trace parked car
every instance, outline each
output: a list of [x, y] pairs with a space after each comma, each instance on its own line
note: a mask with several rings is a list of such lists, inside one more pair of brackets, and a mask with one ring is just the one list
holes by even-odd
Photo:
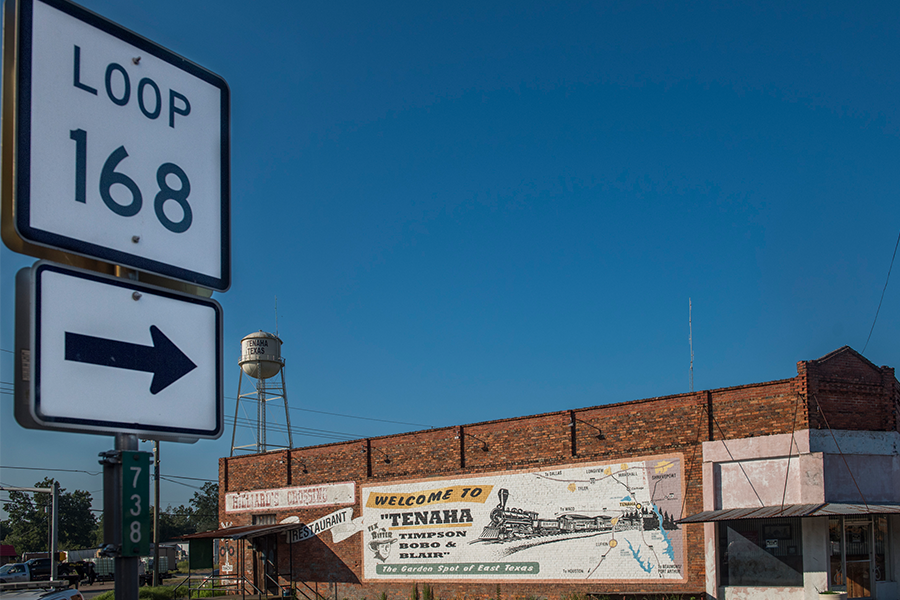
[[29, 566], [24, 563], [9, 563], [0, 567], [0, 584], [5, 583], [24, 582], [31, 581], [31, 572]]
[[33, 589], [24, 589], [4, 590], [2, 593], [3, 600], [84, 600], [83, 595], [76, 589], [31, 588]]

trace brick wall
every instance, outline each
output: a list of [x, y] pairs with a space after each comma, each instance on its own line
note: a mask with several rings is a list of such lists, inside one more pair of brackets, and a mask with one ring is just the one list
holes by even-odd
[[[351, 481], [357, 483], [353, 517], [360, 515], [363, 486], [436, 478], [471, 477], [486, 473], [532, 471], [552, 466], [600, 463], [661, 455], [679, 455], [683, 463], [683, 494], [681, 515], [702, 511], [702, 441], [774, 435], [828, 425], [837, 429], [897, 430], [900, 389], [892, 369], [876, 367], [847, 347], [818, 360], [798, 363], [796, 378], [764, 383], [438, 429], [254, 455], [220, 459], [220, 521], [249, 525], [251, 513], [224, 513], [224, 494], [231, 492]], [[438, 598], [498, 598], [506, 598], [536, 596], [559, 598], [572, 593], [698, 593], [705, 590], [703, 532], [701, 525], [685, 525], [684, 581], [608, 580], [588, 583], [558, 582], [551, 583], [486, 580], [474, 582], [428, 581], [364, 580], [362, 532], [336, 544], [325, 534], [290, 546], [279, 541], [278, 570], [285, 582], [291, 579], [330, 598], [378, 598], [383, 591], [391, 599], [409, 598], [414, 585], [430, 584]], [[295, 515], [308, 524], [336, 510], [330, 507], [273, 511], [277, 521]], [[250, 550], [244, 556], [250, 565]]]
[[817, 360], [798, 363], [798, 372], [807, 374], [807, 390], [810, 427], [816, 429], [855, 430], [900, 431], [898, 427], [898, 411], [900, 407], [900, 394], [893, 368], [876, 366], [850, 348], [845, 347]]

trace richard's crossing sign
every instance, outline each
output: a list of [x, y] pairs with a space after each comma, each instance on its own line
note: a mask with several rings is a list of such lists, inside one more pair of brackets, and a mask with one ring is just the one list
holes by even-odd
[[42, 261], [18, 274], [16, 289], [16, 419], [23, 427], [102, 434], [131, 433], [144, 438], [183, 441], [219, 438], [223, 429], [222, 344], [222, 309], [216, 301]]
[[223, 78], [102, 17], [66, 0], [7, 0], [6, 5], [4, 43], [3, 169], [4, 240], [12, 249], [46, 259], [40, 248], [56, 249], [217, 290], [226, 290], [230, 286], [229, 143], [229, 90]]

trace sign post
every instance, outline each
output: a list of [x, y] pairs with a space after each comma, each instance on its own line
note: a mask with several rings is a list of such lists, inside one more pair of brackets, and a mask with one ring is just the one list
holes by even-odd
[[[139, 556], [149, 553], [149, 454], [138, 451], [138, 438], [187, 442], [220, 437], [223, 427], [221, 307], [209, 298], [209, 290], [226, 291], [230, 286], [230, 92], [224, 79], [145, 38], [67, 0], [7, 0], [4, 13], [2, 127], [0, 165], [0, 235], [10, 250], [71, 266], [40, 262], [16, 275], [15, 416], [27, 428], [115, 435], [115, 449], [101, 454], [104, 471], [104, 554], [116, 557], [115, 598], [137, 600]], [[110, 277], [127, 271], [129, 280]]]
[[148, 538], [148, 515], [149, 481], [146, 468], [149, 464], [148, 453], [135, 451], [138, 443], [137, 436], [119, 433], [116, 437], [116, 449], [100, 454], [104, 478], [104, 544], [100, 550], [100, 555], [114, 558], [115, 597], [131, 600], [138, 598], [140, 556], [149, 552], [149, 547], [143, 553], [141, 546]]

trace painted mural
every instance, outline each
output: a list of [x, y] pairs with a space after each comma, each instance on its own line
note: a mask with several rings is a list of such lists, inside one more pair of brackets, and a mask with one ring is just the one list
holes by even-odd
[[353, 504], [355, 500], [355, 482], [341, 482], [308, 486], [233, 492], [225, 493], [225, 513], [244, 512], [251, 512], [263, 510], [276, 510], [310, 508], [346, 504]]
[[359, 521], [363, 535], [364, 572], [366, 579], [422, 578], [437, 579], [632, 580], [655, 579], [679, 580], [685, 578], [683, 533], [674, 520], [680, 518], [683, 501], [683, 468], [681, 455], [668, 455], [633, 461], [604, 464], [583, 464], [538, 471], [495, 474], [449, 480], [434, 480], [362, 488], [363, 517]]

